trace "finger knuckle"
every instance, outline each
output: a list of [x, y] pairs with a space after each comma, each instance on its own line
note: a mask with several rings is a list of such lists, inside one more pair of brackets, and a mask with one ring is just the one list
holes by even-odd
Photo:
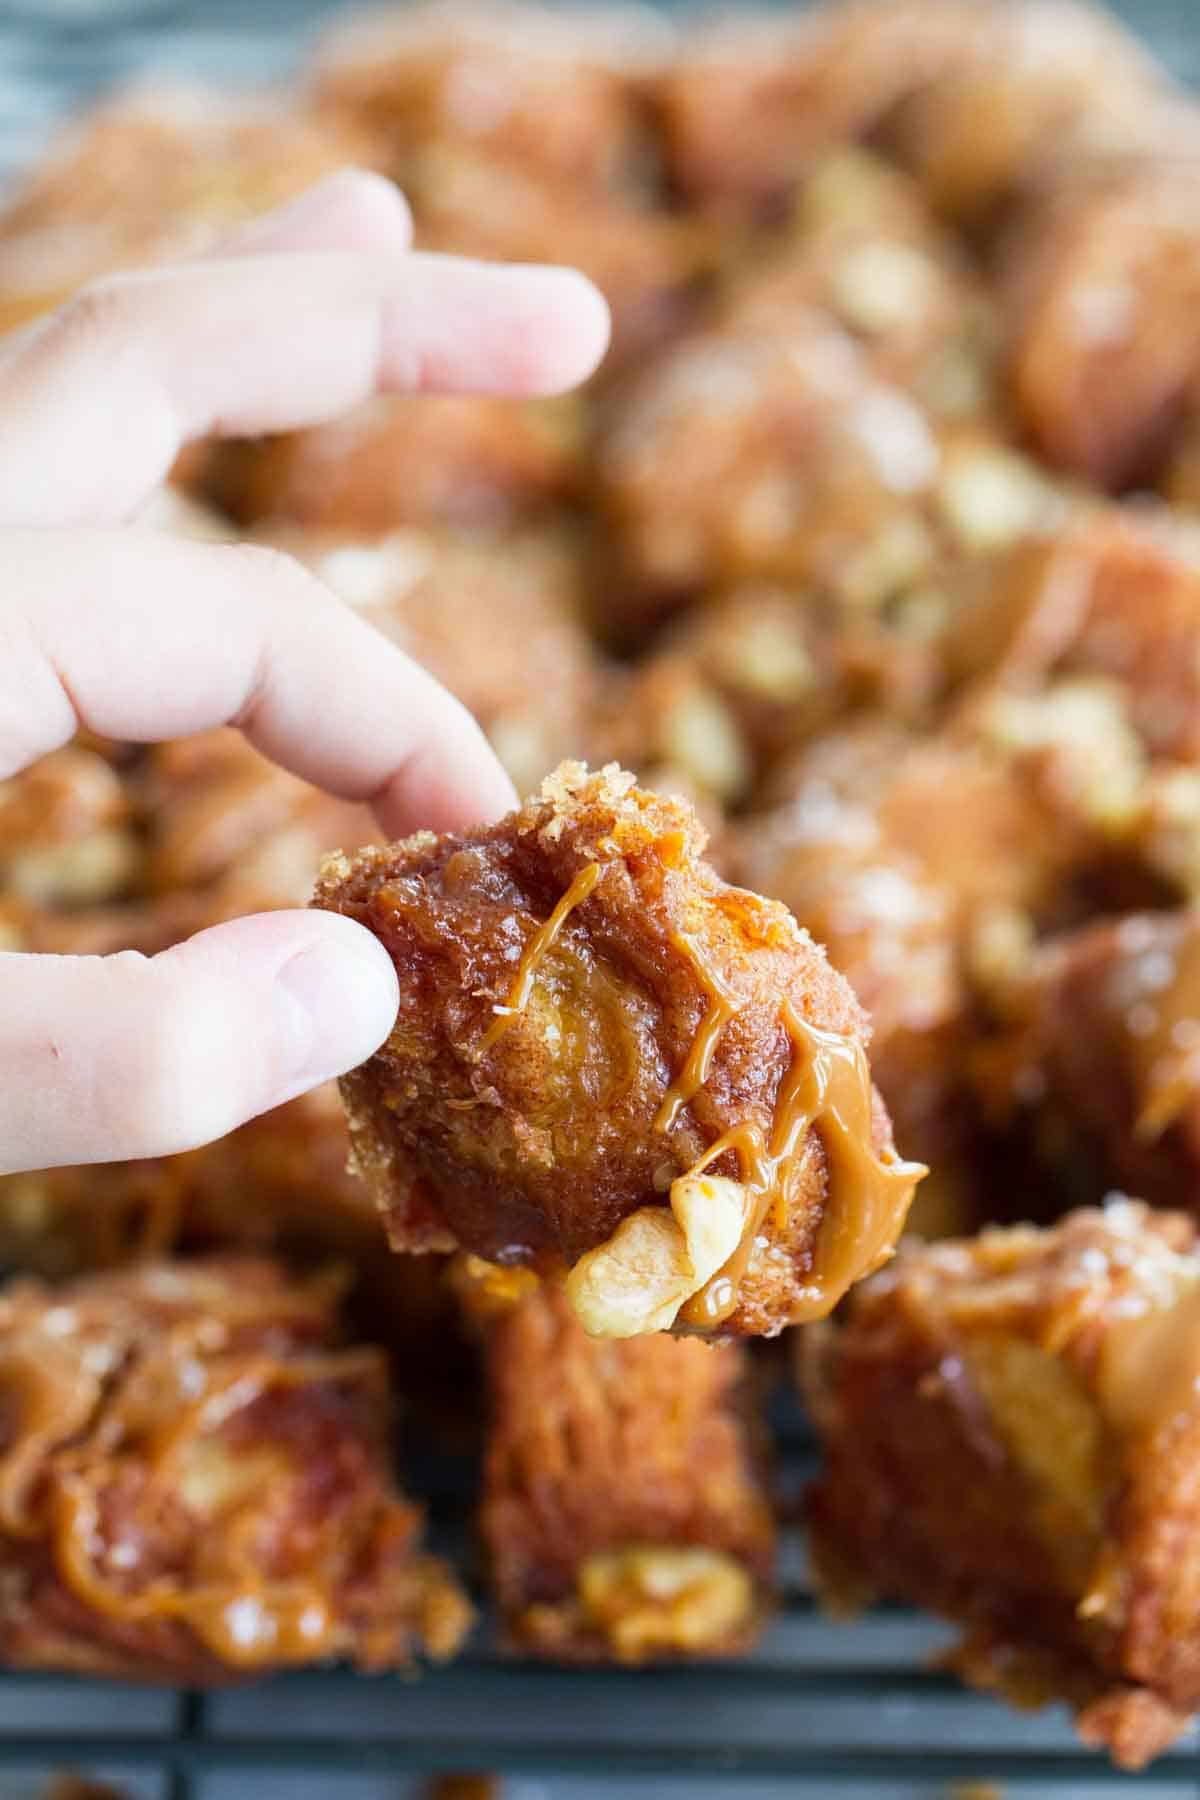
[[129, 283], [115, 275], [92, 280], [66, 302], [56, 316], [52, 328], [59, 346], [80, 341], [120, 339], [131, 324], [131, 288]]
[[317, 609], [334, 603], [331, 595], [321, 582], [295, 557], [282, 548], [267, 544], [241, 543], [222, 547], [223, 554], [240, 573], [243, 580], [267, 607], [279, 607], [285, 614], [307, 609]]

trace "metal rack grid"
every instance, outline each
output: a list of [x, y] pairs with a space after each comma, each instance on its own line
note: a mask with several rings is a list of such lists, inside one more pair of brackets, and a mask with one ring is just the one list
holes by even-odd
[[[0, 1674], [0, 1800], [32, 1800], [50, 1772], [66, 1765], [120, 1785], [135, 1800], [420, 1800], [426, 1774], [443, 1768], [504, 1772], [507, 1800], [827, 1800], [951, 1800], [960, 1782], [1015, 1800], [1200, 1800], [1200, 1734], [1194, 1731], [1140, 1777], [1125, 1776], [1077, 1744], [1064, 1709], [1021, 1715], [928, 1669], [929, 1658], [948, 1638], [946, 1627], [904, 1608], [881, 1608], [855, 1624], [832, 1624], [816, 1611], [799, 1538], [789, 1533], [783, 1549], [781, 1613], [754, 1654], [734, 1664], [628, 1672], [557, 1669], [499, 1659], [486, 1622], [454, 1665], [411, 1679], [314, 1672], [211, 1695], [55, 1677]], [[340, 0], [14, 0], [0, 0], [0, 182], [31, 158], [64, 114], [99, 91], [147, 71], [233, 84], [278, 79], [294, 67], [306, 38]], [[1200, 81], [1200, 11], [1195, 0], [1116, 0], [1116, 6], [1184, 80]], [[469, 1561], [466, 1473], [435, 1460], [411, 1471], [410, 1488], [430, 1500], [435, 1547]], [[793, 1414], [784, 1420], [784, 1473], [793, 1491], [812, 1466], [812, 1445]]]
[[[1200, 1733], [1192, 1732], [1139, 1778], [1123, 1775], [1077, 1743], [1064, 1708], [1022, 1715], [929, 1669], [930, 1658], [950, 1637], [948, 1627], [903, 1607], [881, 1607], [856, 1623], [832, 1623], [816, 1609], [800, 1536], [788, 1531], [781, 1551], [781, 1612], [755, 1652], [734, 1663], [624, 1671], [556, 1668], [503, 1659], [486, 1619], [457, 1662], [415, 1677], [362, 1678], [345, 1671], [305, 1673], [209, 1695], [60, 1678], [11, 1675], [0, 1679], [0, 1800], [26, 1800], [31, 1778], [65, 1764], [122, 1783], [134, 1800], [420, 1800], [424, 1777], [434, 1770], [487, 1770], [510, 1776], [504, 1800], [823, 1800], [954, 1800], [957, 1783], [993, 1783], [1006, 1800], [1099, 1800], [1115, 1792], [1134, 1800], [1200, 1800]], [[472, 1471], [466, 1463], [413, 1448], [408, 1485], [429, 1498], [433, 1546], [469, 1568]], [[795, 1493], [816, 1464], [807, 1426], [792, 1403], [775, 1407], [785, 1491]]]

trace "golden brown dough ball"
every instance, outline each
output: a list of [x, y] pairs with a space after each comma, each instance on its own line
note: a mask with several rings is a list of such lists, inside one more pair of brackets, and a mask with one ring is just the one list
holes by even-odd
[[669, 171], [689, 200], [736, 213], [762, 211], [780, 198], [824, 150], [874, 129], [906, 94], [926, 84], [978, 29], [982, 9], [971, 0], [835, 0], [832, 4], [791, 12], [737, 14], [691, 35], [660, 81], [657, 95]]
[[1035, 446], [1051, 462], [1105, 489], [1122, 491], [1155, 478], [1191, 405], [1200, 352], [1200, 193], [1194, 149], [1183, 157], [1137, 157], [1051, 185], [1046, 197], [1022, 216], [1006, 255], [1011, 335], [1008, 376], [1012, 402]]
[[328, 1281], [299, 1283], [267, 1260], [228, 1258], [188, 1263], [154, 1263], [53, 1288], [29, 1281], [12, 1284], [0, 1299], [0, 1378], [7, 1421], [0, 1550], [7, 1599], [0, 1631], [3, 1659], [14, 1666], [209, 1685], [340, 1656], [368, 1670], [403, 1665], [421, 1648], [440, 1658], [453, 1653], [470, 1620], [470, 1609], [444, 1566], [419, 1552], [420, 1514], [395, 1491], [388, 1467], [389, 1403], [386, 1368], [379, 1351], [339, 1345], [335, 1290]]
[[486, 1440], [481, 1524], [493, 1586], [508, 1641], [521, 1653], [560, 1660], [622, 1663], [729, 1656], [754, 1641], [769, 1611], [775, 1533], [746, 1385], [749, 1372], [744, 1351], [735, 1344], [711, 1346], [659, 1335], [599, 1344], [584, 1333], [561, 1292], [537, 1287], [494, 1315], [483, 1328], [490, 1411]]
[[1187, 907], [1096, 920], [1045, 943], [1013, 981], [1008, 1030], [977, 1060], [977, 1084], [994, 1119], [1018, 1130], [1034, 1157], [1063, 1186], [1089, 1184], [1096, 1195], [1116, 1185], [1145, 1195], [1153, 1203], [1200, 1210], [1200, 914]]
[[892, 1268], [863, 1288], [810, 1362], [808, 1386], [826, 1463], [808, 1499], [810, 1534], [824, 1590], [841, 1611], [883, 1594], [933, 1608], [962, 1629], [949, 1663], [968, 1683], [1026, 1706], [1066, 1700], [1084, 1742], [1105, 1748], [1121, 1767], [1140, 1768], [1175, 1739], [1200, 1701], [1200, 1568], [1196, 1553], [1196, 1459], [1200, 1453], [1195, 1344], [1200, 1262], [1193, 1222], [1122, 1198], [1100, 1211], [1078, 1211], [1048, 1232], [1025, 1226], [931, 1247], [903, 1246]]
[[773, 1334], [785, 1323], [827, 1312], [850, 1282], [889, 1253], [920, 1170], [897, 1159], [865, 1059], [866, 1025], [848, 987], [783, 907], [724, 884], [701, 859], [705, 836], [689, 808], [640, 790], [614, 767], [595, 775], [568, 763], [517, 814], [464, 837], [432, 837], [327, 861], [315, 903], [359, 920], [381, 938], [400, 974], [401, 1011], [387, 1044], [342, 1083], [358, 1167], [377, 1196], [397, 1248], [465, 1248], [494, 1261], [567, 1270], [568, 1295], [595, 1334], [623, 1337], [680, 1323], [698, 1330]]
[[1128, 142], [1149, 114], [1174, 102], [1166, 77], [1133, 36], [1105, 11], [1076, 0], [1011, 0], [1005, 4], [980, 8], [977, 25], [933, 79], [911, 92], [887, 127], [888, 142], [917, 175], [934, 206], [958, 223], [976, 226], [993, 221], [998, 209], [1055, 165]]
[[371, 536], [406, 527], [498, 527], [541, 512], [576, 493], [580, 479], [582, 415], [578, 399], [524, 402], [505, 398], [434, 395], [378, 398], [329, 423], [293, 433], [217, 446], [200, 483], [205, 495], [242, 525], [289, 525], [314, 530]]
[[958, 243], [934, 217], [914, 179], [879, 156], [854, 145], [824, 154], [791, 196], [785, 221], [755, 251], [731, 263], [721, 295], [721, 315], [730, 325], [776, 331], [814, 307], [827, 312], [858, 342], [873, 373], [910, 391], [937, 419], [983, 418], [995, 404], [1001, 334], [989, 294]]
[[118, 771], [96, 750], [74, 743], [49, 754], [0, 784], [0, 890], [10, 902], [59, 908], [101, 904], [135, 886], [141, 873], [141, 856], [129, 793]]
[[987, 558], [1032, 529], [1062, 504], [1051, 483], [985, 424], [938, 421], [913, 395], [874, 376], [862, 348], [823, 313], [796, 310], [785, 329], [715, 331], [688, 339], [614, 393], [604, 407], [595, 450], [596, 496], [602, 522], [612, 535], [618, 567], [607, 620], [614, 632], [636, 631], [706, 587], [767, 580], [811, 589], [861, 613], [914, 602], [947, 605], [946, 583], [961, 562]]

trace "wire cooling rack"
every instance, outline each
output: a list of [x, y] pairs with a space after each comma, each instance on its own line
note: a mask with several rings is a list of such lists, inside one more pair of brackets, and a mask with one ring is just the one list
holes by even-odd
[[[63, 1678], [0, 1675], [0, 1800], [33, 1800], [50, 1771], [68, 1767], [118, 1784], [135, 1800], [421, 1800], [432, 1770], [480, 1770], [505, 1774], [504, 1800], [821, 1800], [1075, 1800], [1200, 1800], [1200, 1739], [1193, 1733], [1140, 1777], [1122, 1775], [1076, 1743], [1064, 1710], [1022, 1715], [928, 1670], [929, 1659], [948, 1638], [944, 1626], [902, 1608], [880, 1609], [855, 1624], [832, 1624], [815, 1610], [800, 1540], [789, 1534], [783, 1547], [781, 1612], [755, 1653], [736, 1664], [630, 1672], [553, 1669], [498, 1658], [486, 1620], [456, 1663], [412, 1680], [335, 1672], [300, 1675], [212, 1696]], [[148, 72], [234, 85], [286, 76], [311, 32], [339, 7], [330, 0], [0, 0], [0, 183], [33, 157], [66, 112], [104, 89]], [[1116, 5], [1182, 79], [1200, 81], [1200, 0], [1127, 0]], [[434, 1546], [470, 1566], [469, 1472], [440, 1458], [410, 1467], [410, 1488], [429, 1500]], [[793, 1492], [814, 1463], [803, 1421], [784, 1417], [783, 1473]]]
[[[781, 1551], [781, 1613], [754, 1653], [734, 1663], [628, 1671], [560, 1669], [502, 1658], [486, 1618], [456, 1663], [411, 1679], [319, 1671], [209, 1695], [54, 1678], [0, 1677], [0, 1800], [25, 1800], [36, 1792], [36, 1775], [66, 1764], [121, 1783], [134, 1800], [424, 1800], [424, 1778], [437, 1769], [503, 1772], [505, 1800], [827, 1800], [1093, 1800], [1119, 1793], [1130, 1800], [1200, 1800], [1200, 1737], [1189, 1735], [1141, 1777], [1123, 1776], [1077, 1743], [1063, 1708], [1021, 1715], [930, 1670], [930, 1659], [950, 1638], [946, 1626], [904, 1608], [880, 1608], [856, 1623], [831, 1623], [815, 1607], [801, 1541], [788, 1532]], [[472, 1472], [465, 1462], [426, 1454], [408, 1458], [409, 1486], [429, 1498], [433, 1546], [469, 1569]], [[816, 1465], [807, 1426], [793, 1406], [777, 1407], [784, 1491], [795, 1493]]]

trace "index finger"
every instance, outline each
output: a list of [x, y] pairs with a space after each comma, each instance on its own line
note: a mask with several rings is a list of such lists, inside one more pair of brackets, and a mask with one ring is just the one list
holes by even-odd
[[109, 278], [89, 288], [26, 338], [0, 365], [0, 523], [57, 524], [116, 521], [129, 515], [163, 479], [184, 442], [207, 434], [240, 435], [295, 429], [333, 416], [378, 392], [546, 393], [567, 389], [589, 375], [607, 345], [608, 313], [601, 295], [584, 277], [568, 269], [492, 264], [430, 254], [328, 251], [228, 258]]
[[81, 723], [103, 736], [153, 742], [224, 724], [239, 725], [264, 754], [331, 792], [374, 805], [385, 832], [398, 837], [419, 828], [454, 829], [500, 814], [513, 803], [513, 790], [478, 726], [459, 702], [290, 558], [259, 547], [202, 544], [137, 530], [29, 530], [3, 533], [0, 547], [8, 588], [0, 602], [3, 684], [0, 688], [0, 779], [68, 740]]

